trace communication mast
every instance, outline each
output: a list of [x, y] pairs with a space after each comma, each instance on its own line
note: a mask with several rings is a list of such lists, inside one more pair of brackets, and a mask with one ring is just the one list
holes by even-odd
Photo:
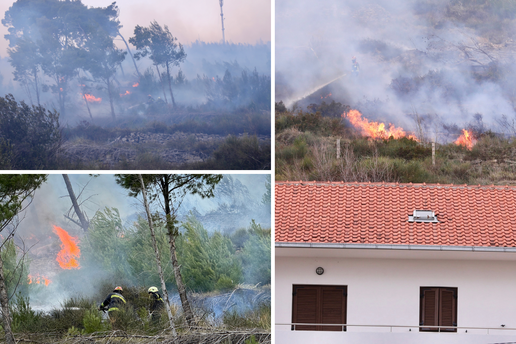
[[221, 15], [220, 13], [221, 17], [222, 29], [223, 40], [223, 44], [225, 44], [224, 24], [223, 9], [223, 0], [219, 0], [221, 11]]

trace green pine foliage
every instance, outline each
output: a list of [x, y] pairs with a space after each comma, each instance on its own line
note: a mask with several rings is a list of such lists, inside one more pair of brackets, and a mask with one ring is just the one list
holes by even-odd
[[102, 272], [109, 273], [114, 280], [123, 281], [127, 279], [131, 280], [131, 272], [129, 264], [127, 264], [128, 258], [128, 242], [118, 209], [114, 208], [105, 208], [104, 211], [97, 211], [90, 223], [90, 229], [88, 235], [82, 244], [83, 254], [83, 259], [87, 261], [93, 262], [100, 267]]
[[30, 262], [27, 256], [23, 256], [19, 258], [20, 251], [11, 239], [6, 242], [0, 251], [1, 257], [3, 264], [3, 270], [7, 291], [9, 296], [14, 294], [15, 290], [21, 293], [26, 296], [28, 289], [28, 269]]
[[260, 284], [265, 285], [271, 283], [271, 233], [270, 229], [262, 229], [261, 226], [252, 221], [250, 228], [248, 229], [249, 237], [243, 247], [241, 255], [245, 281], [251, 284]]
[[218, 232], [209, 235], [200, 222], [194, 216], [189, 216], [183, 227], [186, 231], [181, 237], [178, 244], [178, 259], [182, 266], [183, 279], [189, 288], [198, 291], [208, 291], [230, 289], [242, 281], [242, 269], [237, 258], [234, 253], [234, 249], [231, 240], [227, 237]]

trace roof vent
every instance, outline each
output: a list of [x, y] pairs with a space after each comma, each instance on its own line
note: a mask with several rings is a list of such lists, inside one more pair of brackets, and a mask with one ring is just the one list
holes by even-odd
[[437, 223], [439, 222], [434, 212], [430, 210], [414, 210], [412, 216], [409, 215], [408, 223], [409, 222], [426, 222]]

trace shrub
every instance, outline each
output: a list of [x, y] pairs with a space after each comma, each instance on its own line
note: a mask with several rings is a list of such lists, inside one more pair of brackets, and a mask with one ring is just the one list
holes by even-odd
[[56, 112], [51, 112], [40, 106], [29, 106], [23, 102], [17, 103], [13, 95], [9, 94], [4, 98], [0, 96], [0, 148], [2, 169], [22, 170], [45, 169], [56, 169], [57, 158], [61, 145], [61, 130], [59, 122], [59, 114]]

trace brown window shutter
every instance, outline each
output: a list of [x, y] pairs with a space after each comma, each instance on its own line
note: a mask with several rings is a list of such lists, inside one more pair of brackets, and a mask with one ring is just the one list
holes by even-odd
[[[307, 285], [293, 285], [293, 296], [292, 323], [330, 324], [346, 324], [346, 319], [347, 287], [343, 286]], [[330, 331], [346, 331], [346, 328], [341, 326], [326, 326], [304, 325], [294, 325], [291, 330], [295, 330]]]
[[[441, 288], [439, 297], [440, 301], [439, 310], [439, 326], [457, 326], [457, 316], [456, 312], [457, 308], [457, 288]], [[450, 328], [448, 329], [441, 329], [441, 331], [456, 332], [456, 328]]]
[[[420, 306], [420, 327], [425, 325], [430, 326], [438, 326], [438, 308], [439, 310], [438, 301], [438, 288], [421, 288], [420, 297], [421, 297]], [[420, 331], [438, 331], [438, 329], [434, 328], [420, 328]]]
[[[319, 293], [319, 288], [312, 286], [294, 286], [293, 307], [293, 323], [319, 323], [318, 315]], [[302, 326], [296, 325], [295, 330], [316, 330], [316, 326]]]
[[[346, 287], [333, 287], [329, 286], [321, 288], [321, 294], [322, 298], [321, 305], [321, 323], [326, 324], [346, 324]], [[330, 331], [343, 331], [342, 326], [323, 326], [321, 330]]]

